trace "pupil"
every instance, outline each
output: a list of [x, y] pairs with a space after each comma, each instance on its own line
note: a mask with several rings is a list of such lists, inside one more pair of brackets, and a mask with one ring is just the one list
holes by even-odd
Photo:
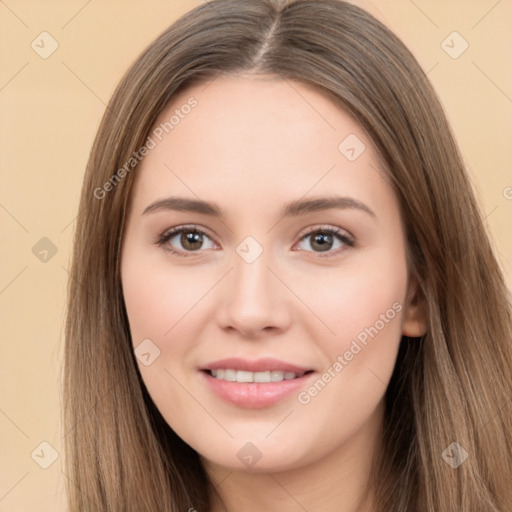
[[320, 251], [325, 251], [329, 249], [332, 245], [332, 235], [326, 234], [317, 234], [314, 238], [314, 244], [318, 244]]
[[181, 240], [183, 247], [191, 249], [196, 249], [200, 247], [202, 243], [201, 239], [202, 235], [201, 233], [193, 232], [182, 233]]

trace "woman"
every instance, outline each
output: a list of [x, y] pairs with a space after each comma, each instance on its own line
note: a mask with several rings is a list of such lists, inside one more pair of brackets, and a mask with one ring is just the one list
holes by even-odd
[[509, 300], [463, 165], [439, 101], [414, 57], [390, 31], [360, 8], [337, 0], [212, 0], [181, 17], [140, 56], [118, 86], [99, 129], [86, 172], [75, 241], [66, 340], [65, 419], [67, 426], [70, 510], [227, 511], [283, 510], [360, 511], [511, 511], [512, 356]]

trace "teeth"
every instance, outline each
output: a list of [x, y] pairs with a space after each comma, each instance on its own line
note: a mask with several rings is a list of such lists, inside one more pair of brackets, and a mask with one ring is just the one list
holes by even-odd
[[284, 380], [284, 372], [282, 371], [271, 371], [270, 374], [270, 380], [271, 382], [275, 382]]
[[239, 382], [254, 382], [254, 379], [255, 375], [253, 372], [243, 371], [237, 371], [236, 376], [236, 381]]
[[243, 383], [261, 383], [276, 382], [294, 379], [302, 376], [304, 374], [297, 374], [293, 372], [275, 371], [254, 372], [230, 369], [219, 369], [217, 370], [211, 370], [211, 375], [217, 379]]
[[223, 371], [225, 372], [224, 380], [232, 381], [236, 381], [237, 380], [236, 375], [236, 371], [231, 369], [227, 369]]
[[270, 382], [270, 372], [268, 371], [264, 372], [258, 372], [254, 373], [253, 381], [256, 382]]

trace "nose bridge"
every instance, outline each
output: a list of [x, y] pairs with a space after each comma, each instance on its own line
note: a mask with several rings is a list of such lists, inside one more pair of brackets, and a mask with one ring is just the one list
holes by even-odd
[[257, 310], [263, 311], [264, 309], [268, 308], [271, 297], [270, 288], [274, 289], [276, 284], [271, 282], [272, 275], [267, 267], [271, 265], [270, 251], [263, 251], [263, 252], [253, 260], [245, 259], [244, 255], [237, 254], [234, 260], [234, 269], [232, 279], [232, 296], [233, 302], [235, 302], [248, 313], [252, 310], [255, 314]]
[[249, 239], [246, 246], [243, 241], [237, 248], [233, 258], [233, 269], [226, 283], [227, 291], [222, 300], [221, 315], [221, 321], [225, 327], [229, 326], [236, 329], [245, 334], [255, 333], [260, 330], [271, 328], [282, 329], [290, 317], [287, 313], [286, 299], [283, 295], [284, 291], [281, 284], [268, 267], [272, 268], [272, 252], [261, 247], [259, 254], [255, 253], [256, 248]]
[[270, 282], [271, 273], [268, 269], [270, 262], [267, 252], [264, 252], [253, 261], [249, 262], [237, 255], [234, 264], [233, 280], [234, 296], [241, 300], [258, 298], [265, 299], [269, 297], [269, 292], [268, 288], [272, 286]]

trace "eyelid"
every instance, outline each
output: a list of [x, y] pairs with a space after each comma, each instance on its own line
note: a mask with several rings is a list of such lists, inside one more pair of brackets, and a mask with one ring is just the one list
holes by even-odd
[[212, 238], [206, 229], [196, 224], [186, 224], [174, 226], [165, 230], [158, 237], [158, 239], [162, 239], [184, 231], [193, 231], [201, 233], [206, 235], [210, 238]]
[[339, 235], [342, 235], [352, 241], [355, 241], [355, 237], [347, 230], [334, 225], [324, 224], [316, 224], [303, 229], [297, 236], [301, 240], [306, 236], [316, 232], [327, 232]]

